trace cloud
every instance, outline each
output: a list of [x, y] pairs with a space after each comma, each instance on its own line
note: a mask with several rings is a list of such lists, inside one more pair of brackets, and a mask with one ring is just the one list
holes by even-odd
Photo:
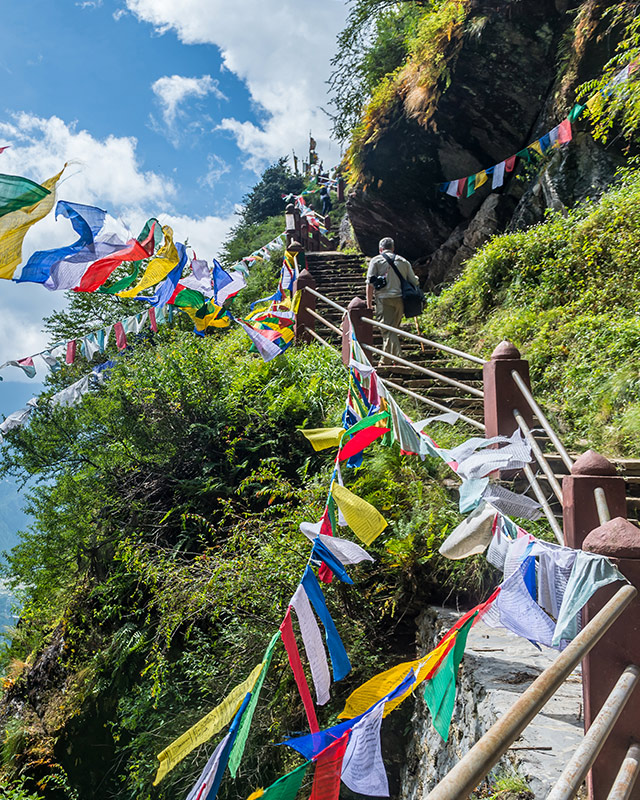
[[292, 148], [305, 153], [308, 145], [308, 131], [312, 130], [326, 164], [335, 163], [339, 155], [337, 147], [330, 139], [330, 121], [322, 109], [327, 103], [326, 81], [330, 73], [330, 60], [335, 50], [335, 38], [346, 20], [347, 9], [344, 0], [239, 0], [232, 4], [222, 0], [183, 0], [179, 4], [172, 0], [126, 0], [127, 8], [140, 19], [149, 23], [161, 34], [173, 30], [185, 44], [213, 44], [220, 49], [224, 66], [244, 81], [261, 118], [258, 124], [247, 119], [225, 118], [220, 127], [235, 138], [239, 147], [248, 157], [247, 165], [257, 171]]
[[230, 165], [222, 158], [214, 154], [207, 155], [207, 164], [208, 168], [206, 174], [198, 180], [199, 185], [215, 190], [220, 178], [231, 171]]
[[104, 0], [77, 0], [76, 6], [82, 9], [93, 8], [98, 8], [102, 6]]
[[112, 15], [113, 18], [116, 22], [128, 14], [127, 10], [123, 8], [119, 8], [114, 11]]
[[169, 128], [173, 129], [177, 118], [186, 114], [180, 107], [187, 99], [200, 98], [212, 95], [221, 100], [228, 100], [218, 86], [218, 81], [213, 79], [210, 75], [204, 75], [200, 78], [187, 77], [175, 75], [161, 77], [154, 82], [151, 87], [153, 92], [160, 102], [162, 114], [164, 121]]

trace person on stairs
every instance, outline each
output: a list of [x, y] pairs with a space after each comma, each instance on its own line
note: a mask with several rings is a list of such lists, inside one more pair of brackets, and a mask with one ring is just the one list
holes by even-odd
[[320, 194], [322, 205], [322, 215], [327, 216], [332, 209], [332, 205], [330, 197], [329, 191], [326, 185], [323, 185], [320, 190]]
[[[367, 273], [366, 300], [368, 308], [373, 308], [375, 289], [375, 316], [378, 321], [396, 328], [400, 326], [403, 316], [403, 301], [400, 281], [392, 265], [394, 265], [403, 278], [415, 286], [420, 285], [409, 261], [394, 252], [395, 246], [392, 238], [386, 237], [379, 241], [379, 255], [371, 259]], [[401, 356], [401, 345], [397, 334], [382, 328], [383, 348], [385, 352], [397, 356]], [[379, 365], [383, 365], [388, 359], [381, 358]]]

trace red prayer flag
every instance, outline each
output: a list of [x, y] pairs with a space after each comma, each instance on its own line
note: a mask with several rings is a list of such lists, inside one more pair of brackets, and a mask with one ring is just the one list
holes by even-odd
[[151, 330], [154, 332], [158, 332], [158, 327], [155, 312], [155, 310], [152, 306], [149, 310], [149, 318]]
[[[320, 533], [329, 536], [333, 536], [333, 532], [329, 512], [329, 507], [327, 503], [321, 521], [321, 526]], [[329, 584], [332, 582], [333, 573], [330, 567], [323, 561], [319, 568], [318, 577], [322, 582]]]
[[289, 661], [305, 710], [310, 727], [311, 733], [319, 733], [319, 727], [312, 698], [310, 692], [304, 672], [297, 645], [293, 629], [291, 618], [291, 607], [289, 607], [280, 628], [280, 633]]
[[558, 135], [557, 142], [560, 144], [569, 143], [572, 139], [572, 131], [571, 124], [568, 118], [563, 120], [558, 127]]
[[104, 284], [117, 267], [125, 261], [137, 261], [147, 258], [149, 254], [144, 245], [135, 240], [131, 240], [126, 248], [120, 250], [112, 255], [96, 261], [90, 266], [84, 274], [78, 286], [73, 289], [77, 292], [93, 292]]
[[339, 450], [339, 460], [343, 461], [359, 453], [363, 450], [370, 444], [378, 438], [389, 432], [390, 428], [384, 427], [370, 426], [359, 431]]
[[127, 346], [127, 339], [125, 331], [122, 323], [117, 321], [114, 325], [114, 331], [116, 340], [116, 344], [119, 350], [124, 350]]
[[461, 178], [463, 179], [459, 179], [458, 184], [457, 197], [465, 196], [466, 194], [466, 190], [467, 178]]
[[514, 156], [511, 156], [505, 160], [505, 171], [508, 172], [512, 172], [515, 166], [516, 160], [516, 155], [512, 155]]
[[66, 358], [65, 360], [67, 364], [71, 364], [75, 362], [76, 348], [76, 339], [67, 342], [66, 353]]
[[323, 750], [315, 759], [316, 765], [310, 800], [337, 800], [339, 795], [342, 765], [351, 731], [347, 733]]

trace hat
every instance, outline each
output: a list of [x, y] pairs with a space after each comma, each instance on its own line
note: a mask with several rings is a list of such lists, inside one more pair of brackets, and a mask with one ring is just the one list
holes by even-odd
[[466, 519], [455, 528], [440, 547], [439, 552], [445, 557], [453, 560], [462, 559], [472, 555], [482, 553], [490, 543], [492, 538], [493, 523], [498, 512], [495, 508], [486, 502], [482, 502]]

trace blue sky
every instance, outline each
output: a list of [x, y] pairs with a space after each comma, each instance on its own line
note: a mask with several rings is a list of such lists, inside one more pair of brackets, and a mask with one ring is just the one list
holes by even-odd
[[[71, 162], [57, 196], [61, 199], [98, 205], [124, 221], [135, 235], [149, 215], [173, 225], [177, 240], [189, 239], [201, 257], [213, 258], [233, 221], [235, 208], [265, 166], [294, 149], [302, 154], [311, 129], [327, 165], [336, 163], [340, 154], [329, 136], [330, 123], [322, 108], [327, 106], [326, 84], [337, 33], [344, 24], [347, 8], [341, 0], [113, 0], [24, 0], [4, 4], [0, 29], [0, 77], [3, 89], [0, 110], [0, 144], [12, 144], [0, 157], [0, 171], [42, 180], [58, 171], [65, 160]], [[0, 281], [0, 361], [27, 356], [45, 347], [41, 317], [64, 304], [64, 297], [40, 287]], [[23, 254], [68, 243], [75, 238], [66, 219], [54, 222], [52, 214], [28, 233]], [[0, 413], [9, 413], [41, 387], [25, 384], [18, 370], [5, 370], [0, 388]]]

